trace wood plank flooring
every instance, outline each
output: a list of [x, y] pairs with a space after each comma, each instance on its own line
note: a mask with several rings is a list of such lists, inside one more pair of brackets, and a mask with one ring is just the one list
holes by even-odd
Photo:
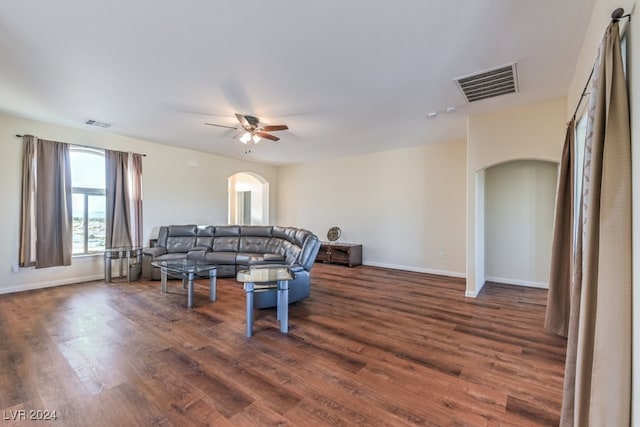
[[[410, 426], [558, 425], [559, 420], [566, 341], [542, 332], [547, 291], [488, 283], [477, 300], [464, 298], [464, 280], [363, 266], [355, 268], [318, 264], [312, 270], [312, 297], [290, 306], [290, 334], [280, 334], [273, 310], [256, 310], [253, 338], [245, 338], [245, 309], [243, 288], [232, 279], [218, 279], [218, 301], [208, 302], [207, 281], [198, 282], [194, 310], [185, 309], [186, 295], [178, 281], [169, 282], [170, 293], [161, 295], [159, 282], [110, 283], [94, 282], [0, 296], [0, 425], [115, 426], [159, 425], [164, 426], [256, 426], [269, 425]], [[56, 421], [28, 420], [39, 411], [55, 411]]]

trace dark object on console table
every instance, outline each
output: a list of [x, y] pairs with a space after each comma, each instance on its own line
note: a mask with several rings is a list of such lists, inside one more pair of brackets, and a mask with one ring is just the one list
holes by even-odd
[[347, 265], [351, 267], [357, 266], [362, 264], [362, 244], [361, 244], [326, 242], [321, 242], [320, 249], [316, 258], [316, 262], [323, 262], [341, 264]]

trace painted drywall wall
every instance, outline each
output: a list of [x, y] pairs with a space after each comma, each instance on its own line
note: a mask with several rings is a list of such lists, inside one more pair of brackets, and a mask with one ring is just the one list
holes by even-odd
[[279, 197], [278, 214], [281, 223], [310, 229], [325, 240], [329, 227], [339, 226], [343, 232], [340, 241], [362, 243], [364, 264], [459, 276], [464, 276], [465, 260], [465, 183], [466, 145], [464, 141], [450, 142], [305, 164], [280, 167], [278, 178]]
[[18, 262], [22, 142], [15, 134], [32, 134], [46, 139], [124, 151], [132, 151], [146, 154], [143, 160], [143, 234], [145, 242], [156, 233], [159, 226], [169, 224], [191, 223], [200, 224], [227, 224], [228, 206], [228, 177], [236, 173], [249, 171], [259, 174], [271, 182], [271, 217], [276, 218], [277, 171], [276, 167], [237, 160], [110, 134], [48, 124], [36, 121], [0, 115], [0, 140], [3, 146], [3, 155], [0, 159], [0, 178], [2, 182], [3, 207], [0, 211], [0, 221], [5, 231], [0, 243], [0, 293], [99, 279], [103, 278], [103, 261], [101, 256], [74, 257], [72, 266], [41, 269], [23, 269], [13, 274], [10, 267]]
[[558, 162], [561, 154], [565, 128], [566, 99], [563, 98], [471, 117], [468, 121], [467, 162], [467, 285], [466, 296], [475, 297], [480, 292], [486, 279], [484, 258], [478, 259], [484, 255], [485, 246], [483, 229], [485, 224], [484, 210], [480, 207], [484, 205], [483, 172], [488, 167], [509, 161], [531, 159]]
[[[569, 90], [567, 112], [566, 117], [571, 117], [596, 59], [598, 46], [610, 21], [611, 12], [619, 7], [624, 8], [626, 12], [635, 14], [630, 22], [622, 22], [622, 31], [627, 31], [628, 43], [628, 77], [630, 92], [631, 122], [632, 152], [632, 180], [634, 184], [640, 183], [640, 32], [640, 23], [637, 14], [637, 2], [632, 0], [596, 0], [594, 5], [591, 19], [586, 31], [580, 54]], [[640, 185], [633, 185], [632, 191], [633, 203], [633, 263], [634, 267], [633, 282], [633, 352], [632, 405], [632, 425], [636, 426], [640, 425], [640, 369], [635, 368], [640, 366], [640, 276], [637, 271], [640, 265]]]
[[504, 163], [485, 169], [485, 272], [487, 281], [502, 283], [548, 288], [551, 247], [558, 165], [550, 162], [523, 160]]

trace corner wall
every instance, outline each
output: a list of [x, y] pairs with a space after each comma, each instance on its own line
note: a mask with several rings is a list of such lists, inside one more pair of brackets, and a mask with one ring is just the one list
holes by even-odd
[[455, 141], [324, 161], [280, 167], [278, 179], [279, 196], [278, 201], [279, 220], [283, 224], [308, 228], [325, 241], [327, 230], [333, 226], [339, 226], [342, 231], [341, 242], [363, 243], [363, 263], [369, 265], [463, 277], [465, 273], [465, 186], [466, 142]]
[[471, 117], [468, 121], [467, 162], [467, 282], [466, 296], [476, 297], [484, 285], [485, 280], [484, 237], [484, 170], [491, 166], [513, 160], [543, 160], [559, 163], [565, 131], [565, 122], [566, 100], [563, 98]]

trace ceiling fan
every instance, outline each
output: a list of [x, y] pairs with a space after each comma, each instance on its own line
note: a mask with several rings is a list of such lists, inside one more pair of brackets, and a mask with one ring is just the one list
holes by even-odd
[[280, 138], [267, 132], [279, 131], [288, 129], [288, 125], [261, 125], [259, 118], [251, 115], [246, 115], [235, 113], [235, 115], [242, 127], [235, 126], [231, 126], [209, 123], [205, 123], [206, 125], [233, 129], [236, 130], [243, 130], [243, 134], [239, 138], [242, 143], [246, 144], [252, 141], [257, 144], [262, 138], [277, 142]]

